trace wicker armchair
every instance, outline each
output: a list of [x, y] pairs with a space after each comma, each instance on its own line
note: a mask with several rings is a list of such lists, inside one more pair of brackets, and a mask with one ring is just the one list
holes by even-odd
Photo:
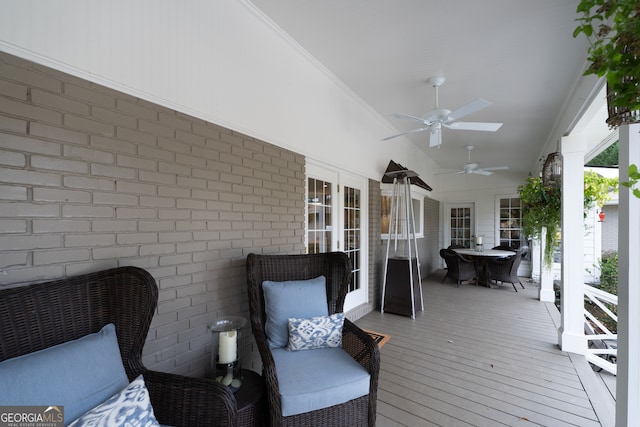
[[122, 267], [55, 281], [0, 290], [0, 361], [40, 350], [97, 332], [108, 323], [115, 323], [119, 347], [126, 373], [130, 381], [143, 374], [157, 420], [164, 425], [192, 427], [197, 426], [236, 426], [237, 408], [235, 398], [229, 389], [211, 380], [195, 378], [149, 370], [143, 366], [141, 359], [144, 344], [157, 303], [158, 291], [155, 281], [149, 273], [137, 267]]
[[326, 276], [326, 289], [329, 315], [343, 311], [343, 306], [351, 274], [350, 261], [346, 254], [339, 252], [301, 255], [265, 255], [249, 254], [246, 266], [252, 331], [261, 356], [263, 367], [263, 375], [266, 385], [270, 427], [289, 426], [295, 427], [306, 426], [374, 426], [376, 421], [377, 388], [380, 359], [378, 347], [370, 336], [345, 317], [342, 335], [342, 348], [370, 374], [369, 394], [340, 404], [295, 415], [283, 416], [278, 374], [265, 331], [266, 316], [264, 294], [262, 284], [265, 280], [281, 282], [285, 281], [313, 279], [321, 275]]
[[473, 280], [475, 279], [477, 285], [478, 275], [478, 265], [476, 261], [468, 259], [452, 250], [447, 248], [447, 249], [440, 249], [440, 255], [444, 260], [447, 266], [447, 271], [441, 282], [448, 278], [456, 280], [458, 288], [462, 281]]
[[519, 283], [524, 290], [524, 286], [517, 274], [519, 266], [526, 253], [525, 248], [520, 248], [516, 250], [515, 255], [508, 258], [492, 260], [488, 262], [486, 266], [487, 280], [503, 283], [506, 282], [511, 283], [515, 291], [517, 292], [516, 283]]

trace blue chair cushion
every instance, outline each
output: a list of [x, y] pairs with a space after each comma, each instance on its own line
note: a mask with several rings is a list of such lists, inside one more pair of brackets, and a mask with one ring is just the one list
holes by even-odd
[[321, 348], [305, 351], [288, 351], [284, 349], [273, 349], [272, 352], [276, 368], [281, 397], [282, 415], [289, 416], [320, 409], [347, 402], [353, 399], [369, 394], [370, 378], [368, 372], [341, 348]]
[[88, 335], [82, 338], [4, 361], [0, 363], [0, 401], [4, 405], [18, 406], [27, 405], [64, 405], [65, 421], [66, 425], [126, 387], [129, 383], [122, 361], [114, 324], [108, 324], [97, 333]]
[[313, 279], [278, 282], [272, 281], [264, 281], [262, 285], [264, 294], [266, 315], [265, 330], [270, 348], [281, 348], [287, 346], [289, 337], [288, 330], [288, 318], [308, 318], [328, 315], [328, 306], [326, 292], [326, 279], [323, 275]]

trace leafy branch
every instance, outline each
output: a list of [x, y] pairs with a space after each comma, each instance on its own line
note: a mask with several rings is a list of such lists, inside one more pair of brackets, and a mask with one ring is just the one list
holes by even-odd
[[625, 182], [621, 182], [620, 184], [632, 190], [635, 197], [640, 198], [640, 188], [635, 187], [640, 181], [640, 173], [636, 164], [631, 164], [628, 169], [628, 173], [630, 181]]
[[607, 178], [600, 175], [593, 171], [584, 171], [584, 215], [587, 216], [589, 210], [595, 206], [601, 209], [611, 198], [610, 193], [618, 191], [618, 178]]

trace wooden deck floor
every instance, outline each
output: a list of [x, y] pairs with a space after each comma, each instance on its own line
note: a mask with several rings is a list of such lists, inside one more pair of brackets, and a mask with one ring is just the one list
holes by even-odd
[[492, 426], [510, 425], [576, 426], [585, 427], [601, 425], [573, 364], [568, 355], [559, 350], [557, 344], [557, 331], [545, 304], [536, 300], [537, 290], [533, 285], [515, 294], [511, 285], [491, 289], [469, 285], [456, 286], [452, 281], [440, 282], [443, 273], [439, 272], [423, 281], [425, 310], [417, 314], [415, 319], [389, 313], [371, 312], [356, 322], [360, 327], [391, 335], [391, 339], [381, 348], [381, 367], [378, 394], [378, 426]]

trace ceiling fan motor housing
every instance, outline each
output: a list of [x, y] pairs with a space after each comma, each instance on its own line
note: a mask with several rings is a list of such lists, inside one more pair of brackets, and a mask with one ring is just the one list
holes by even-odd
[[448, 109], [437, 109], [427, 112], [423, 117], [426, 123], [425, 124], [436, 122], [440, 123], [441, 122], [447, 122], [448, 118], [452, 111]]

